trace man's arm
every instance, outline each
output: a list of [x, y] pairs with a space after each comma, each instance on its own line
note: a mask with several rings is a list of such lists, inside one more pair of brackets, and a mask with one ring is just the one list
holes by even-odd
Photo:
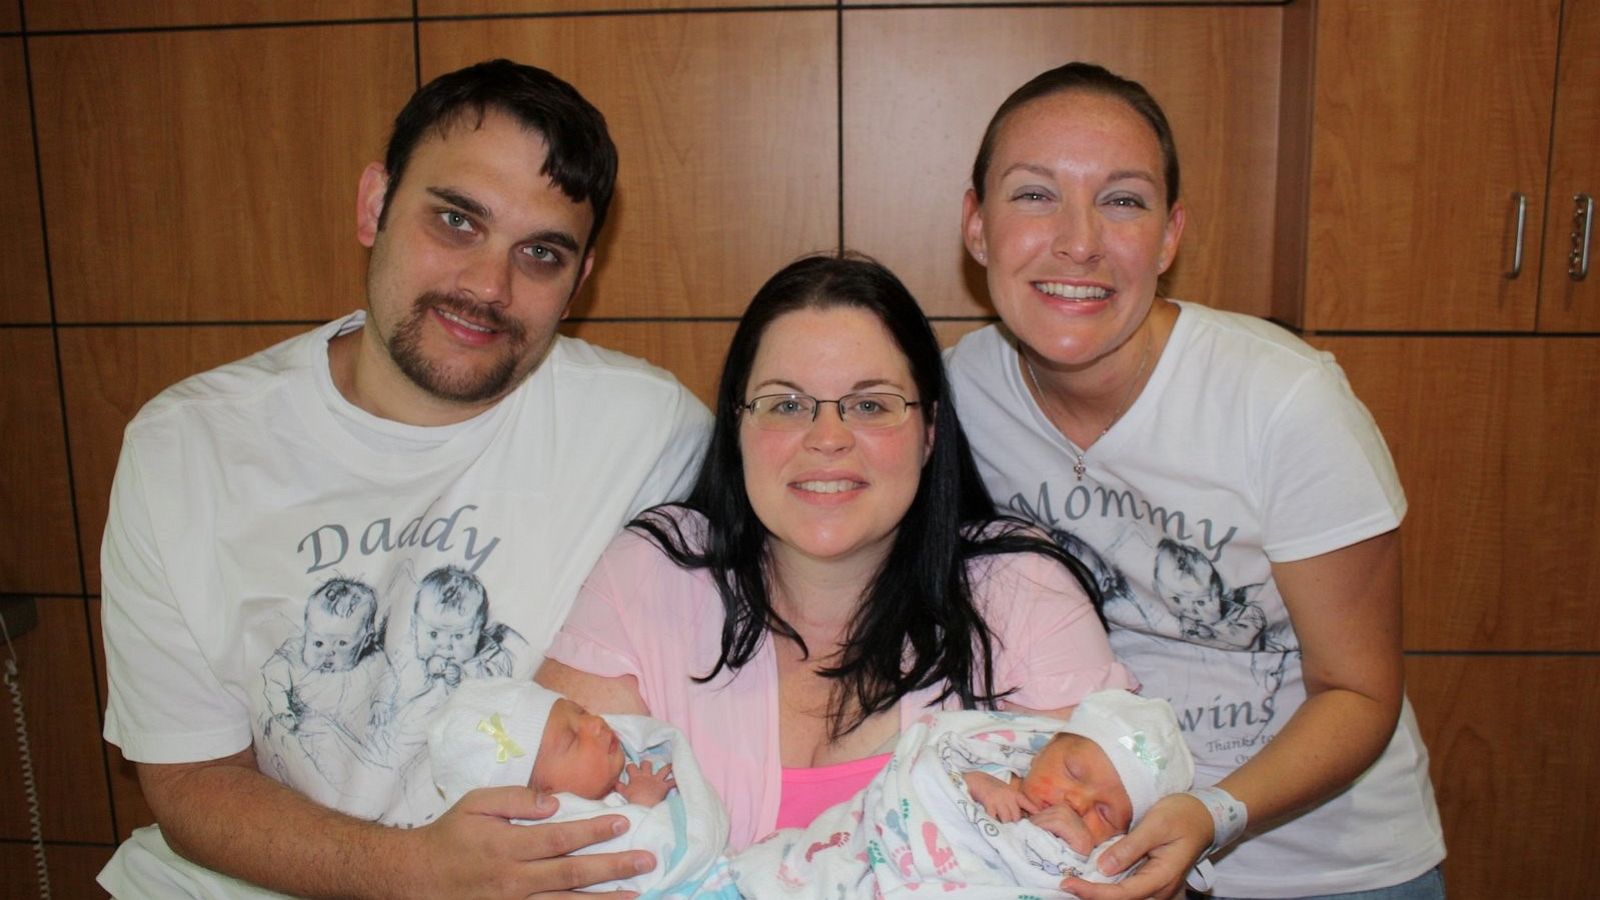
[[567, 894], [571, 888], [631, 877], [654, 867], [653, 856], [641, 851], [567, 857], [571, 851], [612, 837], [627, 828], [627, 819], [613, 814], [580, 821], [524, 826], [508, 823], [509, 818], [541, 819], [556, 811], [556, 801], [520, 787], [473, 791], [433, 823], [413, 829], [392, 828], [357, 819], [319, 805], [257, 771], [252, 749], [217, 760], [179, 764], [138, 764], [140, 784], [171, 848], [194, 863], [285, 893], [309, 897], [437, 898], [546, 897], [623, 898], [631, 894]]

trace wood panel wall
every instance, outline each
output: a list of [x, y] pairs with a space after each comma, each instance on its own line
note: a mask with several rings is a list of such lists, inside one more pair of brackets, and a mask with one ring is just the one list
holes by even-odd
[[1311, 341], [1335, 353], [1386, 436], [1411, 505], [1402, 531], [1404, 599], [1403, 631], [1408, 688], [1431, 755], [1433, 777], [1449, 850], [1446, 871], [1451, 897], [1579, 897], [1593, 894], [1600, 863], [1593, 853], [1569, 848], [1600, 846], [1600, 820], [1589, 797], [1600, 784], [1600, 753], [1591, 737], [1600, 731], [1600, 621], [1589, 613], [1600, 586], [1596, 525], [1600, 520], [1600, 338], [1592, 336], [1321, 335]]
[[[621, 186], [595, 275], [566, 331], [660, 363], [708, 398], [738, 311], [765, 277], [796, 254], [846, 245], [876, 255], [899, 271], [949, 341], [990, 317], [978, 271], [962, 258], [957, 221], [967, 170], [987, 114], [1012, 86], [1070, 57], [1095, 60], [1146, 82], [1164, 103], [1177, 131], [1191, 225], [1167, 290], [1173, 295], [1265, 316], [1284, 277], [1272, 253], [1303, 154], [1305, 72], [1284, 44], [1296, 7], [1277, 3], [838, 6], [763, 1], [579, 0], [0, 0], [0, 284], [0, 431], [11, 439], [0, 464], [0, 597], [33, 599], [41, 624], [15, 642], [56, 896], [93, 896], [92, 875], [123, 835], [150, 819], [128, 765], [99, 739], [104, 667], [98, 632], [98, 544], [122, 426], [160, 388], [362, 305], [365, 255], [354, 239], [354, 185], [364, 163], [380, 156], [392, 116], [422, 80], [473, 60], [500, 54], [544, 66], [571, 80], [607, 114], [622, 154]], [[1453, 558], [1448, 530], [1408, 535], [1407, 632], [1414, 698], [1440, 766], [1434, 770], [1453, 843], [1453, 896], [1492, 896], [1455, 877], [1455, 859], [1504, 859], [1500, 836], [1519, 835], [1523, 872], [1565, 866], [1559, 884], [1594, 882], [1594, 859], [1576, 861], [1546, 824], [1585, 819], [1582, 786], [1596, 787], [1592, 754], [1553, 757], [1567, 799], [1530, 807], [1518, 795], [1543, 781], [1536, 770], [1513, 776], [1526, 735], [1559, 740], [1596, 725], [1594, 659], [1505, 656], [1482, 666], [1471, 653], [1500, 648], [1596, 651], [1600, 636], [1579, 610], [1600, 577], [1583, 541], [1549, 544], [1537, 509], [1461, 493], [1458, 478], [1491, 480], [1508, 441], [1529, 441], [1515, 416], [1486, 422], [1484, 432], [1441, 453], [1437, 427], [1470, 414], [1479, 393], [1512, 404], [1506, 386], [1448, 381], [1473, 355], [1383, 339], [1333, 339], [1361, 391], [1396, 398], [1384, 387], [1415, 353], [1437, 358], [1432, 378], [1460, 407], [1424, 408], [1397, 399], [1376, 402], [1418, 512], [1439, 500], [1478, 529], [1518, 524], [1506, 547], [1554, 568], [1580, 561], [1589, 590], [1549, 599], [1498, 560]], [[0, 756], [0, 895], [28, 895], [27, 807], [8, 721]], [[1485, 709], [1522, 703], [1525, 691], [1561, 694], [1569, 717], [1553, 723], [1527, 709], [1511, 728], [1484, 726]], [[1556, 455], [1586, 471], [1594, 503], [1593, 408], [1587, 436]], [[1568, 360], [1553, 349], [1532, 354], [1553, 373]], [[1531, 362], [1508, 350], [1508, 372]], [[1571, 617], [1528, 611], [1555, 603]]]

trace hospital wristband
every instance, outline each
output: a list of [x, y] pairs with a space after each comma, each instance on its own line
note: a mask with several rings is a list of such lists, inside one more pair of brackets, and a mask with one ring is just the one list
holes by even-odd
[[1186, 793], [1202, 802], [1211, 816], [1214, 829], [1214, 837], [1202, 858], [1207, 858], [1236, 841], [1243, 833], [1247, 825], [1248, 817], [1245, 805], [1225, 790], [1216, 786], [1190, 789]]

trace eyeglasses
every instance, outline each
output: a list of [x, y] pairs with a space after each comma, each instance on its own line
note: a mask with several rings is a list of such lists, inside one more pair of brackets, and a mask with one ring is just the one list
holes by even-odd
[[821, 404], [835, 404], [841, 420], [850, 428], [870, 430], [892, 428], [905, 422], [911, 408], [920, 404], [894, 393], [860, 392], [848, 394], [835, 400], [822, 400], [805, 394], [791, 393], [758, 396], [740, 407], [758, 428], [776, 431], [797, 431], [807, 429], [815, 420]]

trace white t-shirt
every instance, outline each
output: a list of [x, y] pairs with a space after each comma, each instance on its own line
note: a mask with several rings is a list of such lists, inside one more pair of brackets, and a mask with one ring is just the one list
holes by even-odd
[[[1390, 457], [1375, 424], [1334, 361], [1277, 326], [1255, 318], [1179, 302], [1181, 313], [1147, 386], [1119, 421], [1087, 451], [1082, 482], [1072, 472], [1077, 453], [1041, 411], [1023, 383], [1013, 339], [996, 326], [969, 335], [947, 354], [957, 408], [986, 482], [999, 507], [1038, 522], [1091, 568], [1104, 596], [1113, 650], [1143, 683], [1142, 693], [1171, 701], [1197, 764], [1196, 784], [1214, 784], [1272, 740], [1305, 698], [1299, 644], [1271, 573], [1271, 563], [1311, 558], [1393, 530], [1405, 515], [1405, 501]], [[1420, 735], [1407, 702], [1395, 734], [1381, 758], [1348, 789], [1317, 808], [1237, 846], [1217, 863], [1218, 896], [1283, 897], [1378, 888], [1414, 878], [1443, 859], [1443, 842]]]
[[[185, 380], [152, 399], [127, 428], [101, 551], [109, 688], [104, 736], [139, 763], [179, 763], [222, 758], [253, 745], [262, 771], [318, 802], [360, 817], [405, 827], [426, 823], [445, 809], [426, 764], [427, 719], [462, 679], [492, 675], [531, 678], [588, 571], [621, 526], [641, 509], [685, 493], [708, 434], [708, 411], [669, 374], [629, 357], [559, 336], [535, 372], [491, 409], [466, 422], [438, 429], [408, 426], [369, 415], [340, 396], [327, 367], [329, 338], [362, 327], [357, 313], [242, 360]], [[136, 868], [113, 859], [104, 878]]]

